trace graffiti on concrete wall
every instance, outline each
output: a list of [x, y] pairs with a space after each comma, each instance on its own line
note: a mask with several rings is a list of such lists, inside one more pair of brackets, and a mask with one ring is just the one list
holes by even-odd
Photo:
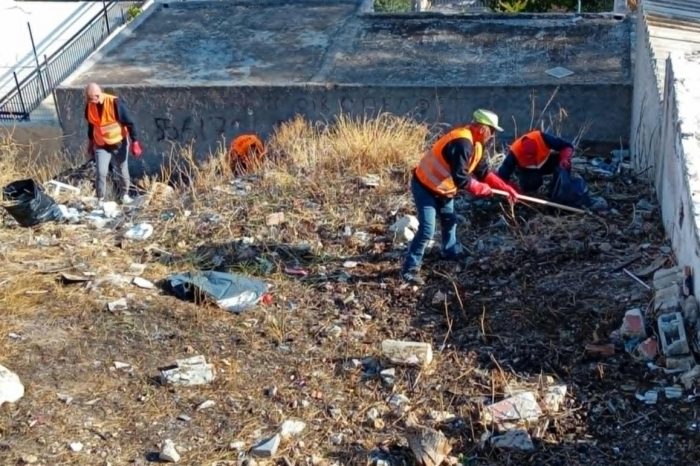
[[[158, 142], [166, 141], [183, 143], [193, 140], [214, 140], [224, 135], [239, 131], [242, 126], [254, 128], [280, 122], [299, 114], [310, 119], [322, 119], [341, 114], [353, 116], [375, 116], [383, 112], [389, 112], [422, 120], [437, 118], [446, 110], [437, 97], [433, 100], [422, 98], [358, 96], [342, 95], [336, 98], [321, 95], [313, 97], [293, 97], [291, 102], [277, 97], [260, 100], [261, 104], [257, 106], [242, 105], [233, 108], [225, 116], [219, 112], [203, 116], [194, 116], [185, 109], [170, 111], [167, 116], [158, 116], [153, 118], [153, 128], [155, 137]], [[466, 109], [465, 99], [450, 99], [449, 104]], [[455, 108], [456, 113], [464, 113]]]

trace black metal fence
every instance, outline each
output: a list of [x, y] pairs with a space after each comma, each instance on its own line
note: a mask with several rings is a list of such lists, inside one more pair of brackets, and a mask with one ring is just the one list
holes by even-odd
[[123, 1], [103, 2], [103, 9], [93, 17], [58, 49], [49, 56], [38, 57], [35, 50], [36, 68], [20, 81], [14, 71], [14, 88], [0, 99], [0, 120], [13, 120], [28, 121], [32, 112], [54, 91], [55, 87], [59, 84], [80, 66], [89, 55], [97, 49], [107, 36], [115, 29], [128, 21], [129, 17], [128, 11], [131, 6], [139, 6], [144, 2], [140, 1], [127, 2]]

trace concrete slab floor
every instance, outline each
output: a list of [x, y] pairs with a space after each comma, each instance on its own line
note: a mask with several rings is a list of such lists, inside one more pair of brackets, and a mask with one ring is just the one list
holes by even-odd
[[[519, 18], [507, 16], [378, 15], [359, 14], [360, 2], [356, 0], [300, 0], [293, 2], [278, 0], [234, 0], [226, 2], [161, 3], [137, 28], [119, 38], [94, 62], [87, 65], [66, 84], [75, 86], [94, 81], [104, 84], [150, 86], [183, 85], [198, 86], [312, 83], [420, 86], [546, 85], [602, 83], [630, 84], [630, 21], [603, 16], [582, 17], [558, 15]], [[562, 66], [573, 71], [571, 76], [559, 79], [545, 74], [546, 69]]]

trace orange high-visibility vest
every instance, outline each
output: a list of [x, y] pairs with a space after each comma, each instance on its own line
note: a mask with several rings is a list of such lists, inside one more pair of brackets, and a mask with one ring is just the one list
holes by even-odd
[[128, 130], [117, 121], [116, 101], [117, 97], [109, 94], [103, 94], [104, 99], [101, 117], [96, 103], [89, 102], [87, 108], [87, 119], [89, 123], [93, 125], [93, 140], [96, 146], [101, 147], [101, 146], [118, 144], [128, 136]]
[[483, 147], [480, 142], [474, 143], [472, 134], [470, 129], [465, 127], [460, 127], [450, 131], [438, 139], [429, 151], [427, 151], [420, 161], [414, 172], [416, 177], [421, 183], [421, 184], [434, 193], [446, 197], [453, 197], [457, 192], [457, 188], [452, 177], [449, 165], [442, 153], [445, 146], [456, 139], [468, 139], [473, 145], [473, 151], [471, 160], [468, 169], [469, 174], [473, 173], [483, 156]]
[[264, 153], [264, 144], [255, 134], [242, 134], [235, 138], [230, 145], [229, 154], [229, 158], [232, 169], [245, 172], [251, 169], [255, 169], [262, 160]]
[[[547, 160], [550, 154], [550, 149], [545, 142], [540, 130], [535, 130], [526, 134], [514, 141], [510, 147], [510, 150], [514, 155], [520, 167], [531, 169], [536, 169], [542, 167]], [[536, 152], [534, 156], [531, 154], [527, 154], [523, 147], [523, 138], [528, 138], [534, 142], [536, 146]]]

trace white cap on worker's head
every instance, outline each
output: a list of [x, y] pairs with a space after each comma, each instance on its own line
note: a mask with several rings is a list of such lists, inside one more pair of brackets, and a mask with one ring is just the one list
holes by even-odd
[[477, 109], [473, 114], [474, 122], [489, 126], [493, 128], [498, 131], [503, 131], [503, 129], [498, 125], [499, 121], [497, 114], [489, 110], [483, 109]]

